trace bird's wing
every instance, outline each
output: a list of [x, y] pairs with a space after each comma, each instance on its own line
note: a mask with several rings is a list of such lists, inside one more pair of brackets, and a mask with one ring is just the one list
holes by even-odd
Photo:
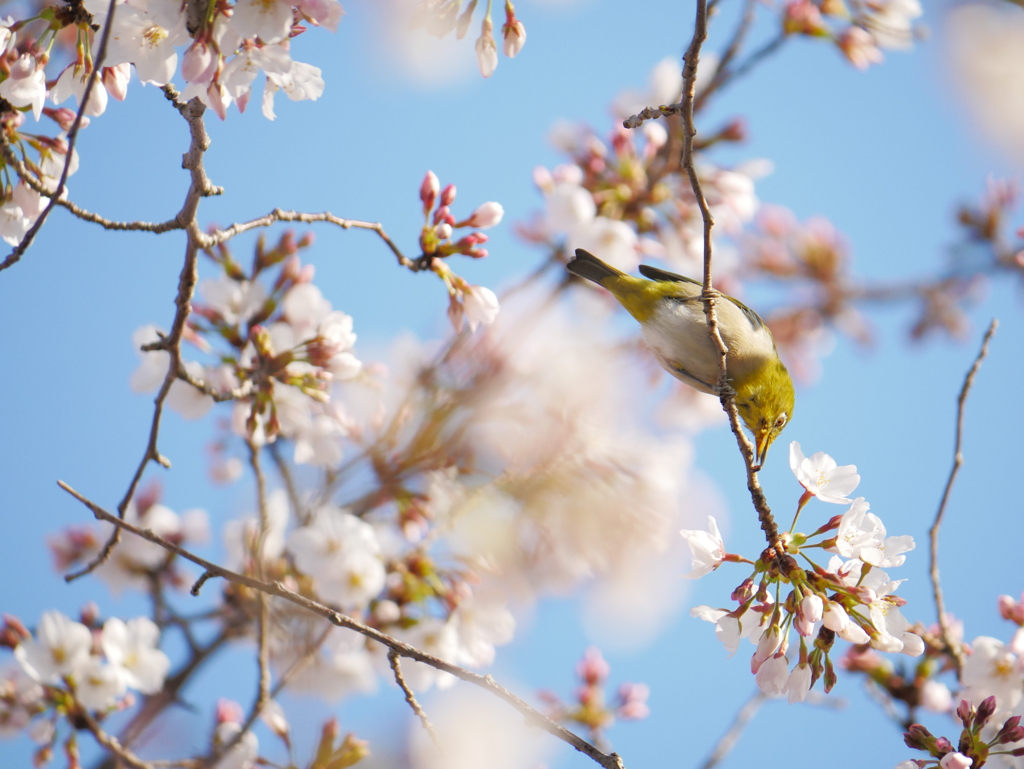
[[701, 286], [702, 282], [674, 273], [670, 272], [648, 265], [640, 265], [639, 270], [642, 275], [652, 280], [660, 281], [681, 282]]
[[[640, 265], [639, 270], [642, 275], [652, 280], [678, 282], [699, 286], [703, 285], [700, 281], [648, 265]], [[767, 328], [765, 323], [756, 312], [738, 300], [730, 296], [726, 296], [745, 316], [749, 321], [753, 329]], [[700, 297], [686, 297], [686, 301], [700, 301]]]

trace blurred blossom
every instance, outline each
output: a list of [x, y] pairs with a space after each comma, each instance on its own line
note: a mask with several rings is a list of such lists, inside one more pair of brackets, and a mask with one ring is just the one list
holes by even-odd
[[[495, 698], [468, 686], [461, 686], [432, 699], [429, 714], [440, 740], [441, 748], [434, 744], [417, 719], [409, 718], [411, 763], [414, 769], [517, 769], [541, 766], [552, 744], [541, 731], [526, 725], [524, 719]], [[403, 671], [408, 663], [403, 658]]]
[[[373, 658], [368, 650], [366, 638], [350, 630], [339, 628], [332, 628], [320, 650], [297, 676], [294, 687], [299, 691], [312, 693], [333, 702], [356, 693], [369, 693], [375, 690], [377, 679]], [[294, 643], [294, 638], [283, 638], [274, 658], [281, 670], [287, 669], [298, 659], [304, 656], [304, 649]]]
[[948, 71], [973, 120], [983, 132], [1017, 162], [1024, 161], [1024, 76], [1024, 16], [1019, 9], [1008, 3], [1001, 4], [970, 2], [951, 7], [945, 15], [945, 29], [948, 52]]
[[285, 533], [289, 518], [289, 505], [286, 492], [281, 488], [268, 493], [266, 502], [267, 528], [260, 541], [260, 525], [258, 516], [251, 516], [226, 522], [223, 531], [223, 540], [225, 551], [225, 565], [234, 570], [241, 571], [248, 571], [256, 561], [257, 548], [261, 546], [261, 550], [265, 563], [277, 558], [283, 553], [285, 544]]

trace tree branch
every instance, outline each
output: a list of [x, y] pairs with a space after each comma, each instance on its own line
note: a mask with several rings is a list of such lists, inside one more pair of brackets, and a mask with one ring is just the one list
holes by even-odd
[[442, 748], [438, 735], [419, 702], [405, 680], [402, 672], [398, 653], [392, 648], [388, 653], [388, 659], [396, 682], [403, 691], [407, 702], [415, 714], [420, 720], [423, 727], [428, 733], [437, 747]]
[[955, 481], [963, 462], [962, 444], [965, 404], [976, 375], [982, 362], [987, 355], [989, 344], [998, 326], [998, 319], [993, 319], [984, 336], [980, 350], [967, 373], [957, 401], [958, 405], [955, 432], [954, 459], [934, 521], [929, 530], [930, 550], [930, 575], [942, 641], [953, 658], [959, 676], [962, 672], [965, 656], [961, 645], [953, 638], [945, 608], [943, 592], [941, 588], [938, 555], [938, 538], [946, 507]]
[[205, 235], [204, 247], [210, 248], [221, 244], [242, 233], [250, 230], [269, 226], [277, 222], [293, 222], [310, 223], [327, 222], [338, 226], [346, 230], [354, 228], [373, 231], [384, 241], [396, 258], [400, 266], [416, 270], [420, 269], [418, 262], [405, 257], [397, 246], [384, 230], [381, 223], [344, 219], [328, 212], [318, 213], [303, 213], [276, 208], [266, 215], [243, 223], [237, 223], [225, 228]]
[[701, 47], [707, 36], [707, 0], [698, 0], [693, 38], [685, 56], [683, 95], [680, 107], [683, 123], [683, 141], [682, 166], [688, 177], [703, 219], [703, 288], [702, 295], [709, 336], [719, 356], [719, 370], [718, 387], [721, 401], [743, 457], [746, 469], [748, 490], [769, 546], [777, 559], [784, 552], [777, 527], [757, 476], [754, 447], [743, 431], [735, 401], [735, 393], [729, 382], [727, 370], [728, 349], [719, 329], [715, 305], [721, 295], [713, 288], [712, 275], [713, 258], [712, 249], [712, 231], [714, 221], [702, 189], [694, 164], [693, 149], [696, 130], [694, 119], [695, 86]]
[[[177, 293], [175, 300], [176, 310], [171, 329], [161, 347], [169, 353], [168, 371], [154, 401], [154, 410], [145, 452], [118, 507], [119, 516], [123, 518], [149, 462], [153, 461], [165, 467], [170, 468], [170, 461], [159, 453], [157, 443], [165, 401], [173, 384], [184, 367], [181, 358], [180, 344], [198, 279], [197, 262], [203, 236], [197, 221], [198, 202], [204, 197], [220, 193], [221, 189], [216, 187], [208, 180], [203, 163], [203, 156], [210, 144], [203, 117], [205, 107], [197, 97], [179, 109], [189, 125], [191, 138], [189, 149], [183, 157], [182, 166], [191, 172], [191, 181], [184, 203], [175, 220], [187, 234], [184, 265], [180, 274]], [[120, 538], [120, 528], [115, 528], [105, 545], [98, 555], [83, 568], [64, 577], [69, 582], [89, 573], [107, 560]], [[173, 102], [176, 93], [172, 86], [165, 86], [164, 91]]]
[[290, 602], [326, 619], [336, 626], [357, 632], [396, 652], [400, 656], [424, 663], [488, 691], [508, 703], [525, 717], [528, 723], [546, 731], [587, 756], [606, 769], [625, 769], [621, 759], [616, 753], [606, 754], [590, 743], [546, 716], [500, 685], [489, 675], [480, 675], [428, 654], [287, 588], [280, 582], [267, 582], [234, 572], [202, 558], [146, 529], [135, 526], [110, 513], [86, 498], [62, 481], [58, 481], [58, 485], [90, 509], [94, 516], [156, 544], [200, 566], [210, 574]]

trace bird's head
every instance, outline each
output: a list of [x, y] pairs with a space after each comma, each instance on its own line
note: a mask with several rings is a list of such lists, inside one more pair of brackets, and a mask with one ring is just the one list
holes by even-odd
[[736, 402], [739, 413], [747, 427], [754, 436], [756, 469], [763, 466], [768, 449], [791, 419], [795, 402], [795, 394], [791, 377], [782, 362], [776, 359], [762, 367], [745, 381], [736, 385]]

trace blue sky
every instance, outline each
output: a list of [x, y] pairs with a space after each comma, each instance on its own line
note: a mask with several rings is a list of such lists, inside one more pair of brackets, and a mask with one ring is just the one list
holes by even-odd
[[[680, 54], [690, 36], [690, 2], [589, 0], [523, 3], [517, 9], [529, 32], [525, 49], [514, 62], [503, 57], [492, 80], [479, 79], [469, 44], [438, 50], [458, 76], [435, 83], [409, 77], [380, 40], [394, 6], [353, 1], [336, 35], [315, 31], [295, 42], [294, 56], [322, 67], [328, 88], [317, 103], [277, 101], [277, 121], [268, 123], [255, 108], [222, 124], [211, 117], [207, 171], [227, 194], [204, 203], [203, 220], [222, 224], [259, 215], [277, 206], [379, 221], [409, 251], [415, 246], [418, 184], [427, 168], [458, 186], [460, 206], [498, 199], [506, 208], [506, 221], [492, 233], [489, 259], [459, 265], [469, 281], [500, 288], [533, 267], [539, 255], [514, 237], [511, 224], [540, 206], [530, 169], [560, 160], [544, 137], [559, 118], [589, 122], [603, 134], [610, 125], [606, 106], [621, 89], [643, 87], [654, 63]], [[114, 598], [93, 581], [66, 586], [50, 566], [44, 535], [85, 519], [85, 511], [56, 489], [58, 477], [98, 501], [119, 499], [143, 449], [151, 401], [128, 391], [127, 380], [137, 361], [129, 337], [140, 324], [169, 322], [182, 249], [180, 236], [112, 235], [57, 212], [20, 265], [0, 276], [0, 426], [0, 504], [7, 535], [0, 540], [0, 608], [32, 623], [46, 607], [71, 612], [93, 597], [105, 612], [130, 616], [143, 610], [136, 597]], [[841, 338], [817, 383], [798, 391], [799, 409], [785, 437], [859, 467], [862, 493], [894, 534], [912, 533], [919, 545], [901, 570], [907, 617], [932, 622], [925, 540], [951, 462], [955, 396], [990, 317], [1003, 323], [968, 404], [964, 467], [943, 533], [943, 572], [950, 609], [967, 621], [969, 635], [1010, 635], [994, 606], [999, 593], [1020, 594], [1019, 550], [1024, 528], [1015, 478], [1024, 405], [1013, 393], [1024, 374], [1024, 323], [1016, 285], [996, 283], [972, 313], [973, 330], [967, 344], [907, 342], [910, 306], [873, 312], [879, 343], [866, 351]], [[720, 159], [771, 158], [776, 172], [757, 184], [761, 200], [832, 220], [850, 241], [858, 274], [880, 280], [922, 275], [942, 265], [956, 236], [955, 205], [978, 197], [987, 175], [1014, 176], [1018, 171], [980, 139], [953, 94], [944, 53], [942, 8], [925, 18], [934, 34], [909, 53], [891, 53], [883, 65], [858, 73], [825, 44], [798, 39], [713, 104], [707, 123], [742, 114], [752, 138]], [[729, 661], [709, 626], [683, 614], [646, 650], [608, 653], [614, 679], [652, 683], [650, 720], [613, 729], [611, 739], [630, 767], [696, 766], [753, 687], [744, 652]], [[188, 133], [157, 89], [134, 83], [125, 104], [114, 104], [81, 135], [82, 170], [70, 181], [73, 200], [113, 218], [164, 219], [179, 206], [187, 180], [179, 165]], [[361, 346], [379, 349], [403, 330], [428, 338], [445, 332], [444, 291], [437, 280], [398, 272], [388, 251], [371, 234], [320, 228], [309, 258], [317, 264], [317, 282], [335, 305], [354, 316]], [[784, 752], [791, 768], [890, 766], [909, 756], [897, 731], [846, 677], [835, 691], [851, 703], [844, 713], [772, 702], [757, 718], [725, 765], [748, 766], [767, 750]], [[541, 686], [569, 693], [574, 663], [588, 643], [574, 602], [552, 599], [500, 658], [494, 674], [527, 695]], [[209, 422], [194, 425], [171, 416], [161, 444], [175, 466], [165, 481], [166, 502], [176, 510], [203, 505], [218, 522], [251, 508], [245, 493], [209, 487], [205, 471]], [[700, 437], [697, 464], [717, 487], [730, 508], [727, 544], [733, 552], [760, 552], [761, 541], [732, 436], [720, 429]], [[385, 739], [395, 718], [410, 718], [397, 692], [385, 688], [366, 711], [361, 701], [337, 709], [344, 727]], [[222, 694], [248, 701], [254, 664], [246, 654], [234, 655], [192, 692], [198, 704]], [[779, 449], [761, 476], [769, 499], [786, 520], [799, 492]], [[690, 602], [720, 604], [739, 578], [722, 569], [695, 585]], [[299, 743], [308, 746], [325, 707], [297, 700]], [[3, 765], [24, 765], [29, 749], [25, 742], [0, 742]], [[550, 760], [558, 767], [584, 766], [585, 759], [563, 749]], [[858, 736], [855, 749], [834, 750], [839, 729]], [[245, 254], [255, 239], [242, 237], [235, 248]]]

